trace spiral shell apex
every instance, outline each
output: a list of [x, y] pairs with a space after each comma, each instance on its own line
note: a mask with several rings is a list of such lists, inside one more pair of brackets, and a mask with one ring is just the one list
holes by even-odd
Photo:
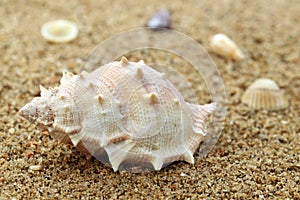
[[217, 108], [215, 103], [201, 105], [185, 102], [182, 96], [172, 84], [159, 72], [146, 65], [143, 61], [137, 62], [129, 62], [124, 56], [120, 62], [112, 62], [100, 67], [91, 73], [83, 72], [77, 76], [65, 70], [59, 87], [46, 89], [41, 86], [41, 96], [35, 98], [28, 104], [23, 107], [20, 111], [23, 116], [34, 123], [47, 129], [55, 139], [65, 142], [70, 142], [86, 155], [90, 155], [101, 161], [110, 165], [114, 171], [121, 169], [129, 170], [134, 169], [153, 169], [158, 170], [175, 161], [185, 161], [189, 163], [194, 163], [194, 153], [207, 134], [205, 122], [209, 114]]

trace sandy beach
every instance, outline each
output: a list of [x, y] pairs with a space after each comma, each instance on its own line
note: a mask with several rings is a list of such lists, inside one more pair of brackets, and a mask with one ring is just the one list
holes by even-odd
[[[206, 1], [150, 1], [111, 1], [105, 0], [77, 1], [7, 0], [0, 0], [0, 172], [0, 199], [226, 199], [300, 199], [300, 34], [300, 2], [296, 0], [284, 1], [279, 0], [251, 1], [218, 0]], [[20, 108], [40, 94], [39, 85], [50, 87], [58, 86], [62, 71], [66, 69], [74, 73], [79, 73], [82, 65], [96, 45], [115, 34], [145, 25], [147, 19], [159, 8], [165, 8], [169, 10], [172, 22], [171, 29], [184, 33], [196, 41], [206, 49], [217, 66], [226, 87], [226, 118], [222, 133], [217, 143], [205, 159], [196, 158], [194, 165], [183, 162], [176, 162], [159, 171], [138, 174], [125, 172], [116, 172], [95, 159], [87, 159], [71, 145], [58, 142], [51, 137], [47, 131], [42, 131], [18, 114]], [[258, 78], [269, 78], [274, 80], [284, 92], [289, 101], [289, 107], [279, 111], [251, 110], [241, 102], [241, 97], [248, 86]], [[75, 22], [79, 29], [78, 37], [72, 42], [59, 44], [47, 42], [40, 34], [40, 28], [44, 23], [58, 19], [65, 19]], [[209, 45], [209, 38], [220, 31], [232, 38], [246, 55], [246, 59], [240, 62], [234, 62], [213, 53]], [[205, 89], [197, 94], [203, 104], [211, 98]], [[145, 62], [160, 58], [155, 54], [143, 58]], [[42, 166], [36, 170], [32, 170], [32, 166]], [[194, 77], [190, 71], [187, 77]], [[180, 65], [179, 60], [175, 65]]]

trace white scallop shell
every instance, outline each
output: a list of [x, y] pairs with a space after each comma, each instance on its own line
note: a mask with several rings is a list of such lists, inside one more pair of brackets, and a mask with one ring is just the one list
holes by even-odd
[[56, 21], [51, 21], [44, 24], [41, 28], [41, 33], [44, 38], [50, 42], [61, 43], [69, 42], [73, 40], [77, 37], [78, 33], [78, 28], [76, 24], [72, 22], [65, 20], [54, 20]]
[[115, 171], [121, 168], [130, 169], [137, 168], [141, 169], [152, 168], [159, 170], [168, 164], [178, 160], [194, 163], [193, 154], [206, 135], [206, 131], [204, 123], [207, 117], [215, 108], [216, 104], [199, 105], [185, 102], [182, 96], [168, 80], [164, 79], [162, 74], [149, 67], [143, 62], [129, 62], [124, 56], [120, 62], [111, 62], [90, 73], [84, 72], [78, 75], [74, 75], [64, 70], [60, 87], [46, 89], [41, 86], [41, 97], [37, 97], [21, 109], [21, 114], [29, 120], [47, 128], [55, 138], [65, 141], [70, 141], [83, 153], [94, 156], [99, 160], [110, 164]]
[[225, 58], [229, 58], [237, 61], [241, 60], [245, 58], [245, 56], [243, 53], [238, 47], [234, 41], [233, 41], [227, 36], [224, 34], [220, 33], [213, 36], [210, 41], [210, 45], [213, 51], [218, 54], [225, 57]]
[[250, 107], [254, 109], [261, 109], [274, 110], [272, 111], [283, 109], [287, 107], [288, 107], [288, 102], [284, 93], [273, 80], [269, 79], [261, 78], [262, 79], [257, 79], [254, 83], [249, 86], [245, 92], [242, 98], [242, 103], [246, 104]]

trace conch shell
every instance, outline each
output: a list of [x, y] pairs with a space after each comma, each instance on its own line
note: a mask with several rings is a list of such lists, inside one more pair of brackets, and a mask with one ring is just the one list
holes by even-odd
[[124, 56], [120, 62], [111, 62], [90, 73], [83, 72], [77, 76], [64, 70], [60, 86], [46, 89], [40, 85], [41, 96], [35, 98], [20, 110], [21, 114], [30, 121], [47, 129], [55, 139], [65, 142], [70, 142], [86, 155], [92, 155], [97, 159], [112, 166], [114, 171], [121, 169], [153, 169], [158, 170], [175, 161], [180, 160], [190, 163], [194, 163], [194, 153], [207, 134], [204, 123], [207, 117], [216, 107], [215, 103], [200, 105], [185, 102], [182, 96], [177, 90], [162, 74], [148, 66], [143, 61], [137, 62], [129, 62]]

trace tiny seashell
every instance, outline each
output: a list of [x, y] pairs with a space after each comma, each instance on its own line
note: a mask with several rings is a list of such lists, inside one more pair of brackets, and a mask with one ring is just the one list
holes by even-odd
[[51, 21], [44, 24], [41, 28], [41, 33], [43, 37], [47, 40], [51, 42], [60, 43], [64, 43], [69, 42], [73, 40], [77, 37], [78, 33], [78, 28], [76, 24], [72, 22], [65, 20], [54, 20], [56, 21]]
[[153, 29], [166, 28], [170, 28], [170, 23], [171, 23], [169, 11], [165, 9], [161, 9], [154, 13], [147, 21], [146, 27]]
[[41, 165], [33, 165], [29, 167], [30, 170], [35, 171], [39, 171], [43, 169], [43, 166]]
[[264, 109], [273, 111], [283, 109], [287, 107], [288, 107], [288, 102], [286, 97], [283, 92], [273, 80], [269, 79], [261, 78], [262, 79], [257, 79], [254, 83], [249, 86], [242, 97], [242, 103], [243, 103], [247, 104], [250, 108], [257, 109]]
[[187, 176], [188, 176], [188, 175], [182, 172], [181, 171], [180, 176], [184, 177]]
[[233, 41], [227, 36], [224, 34], [220, 33], [213, 36], [210, 41], [210, 45], [213, 51], [218, 54], [226, 58], [227, 58], [238, 61], [244, 59], [245, 57], [245, 56], [241, 50], [238, 47], [234, 41]]
[[217, 108], [215, 103], [200, 105], [186, 102], [176, 88], [159, 72], [151, 68], [143, 62], [129, 62], [124, 56], [120, 62], [112, 62], [100, 67], [91, 73], [83, 72], [77, 76], [64, 70], [60, 86], [47, 89], [40, 85], [41, 96], [35, 98], [21, 109], [20, 113], [30, 121], [49, 131], [54, 138], [64, 142], [70, 142], [86, 155], [91, 155], [103, 162], [109, 164], [115, 172], [120, 169], [133, 170], [137, 169], [144, 170], [153, 169], [158, 170], [175, 161], [179, 160], [194, 163], [194, 153], [207, 134], [205, 122], [209, 114]]

